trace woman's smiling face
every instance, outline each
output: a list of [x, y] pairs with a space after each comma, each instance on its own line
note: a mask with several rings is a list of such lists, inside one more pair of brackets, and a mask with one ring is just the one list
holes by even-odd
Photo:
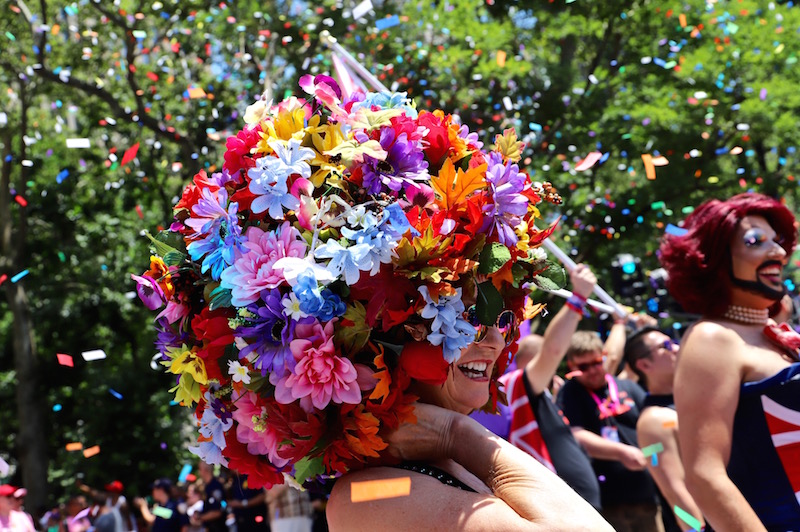
[[763, 307], [766, 301], [771, 303], [780, 299], [784, 293], [783, 278], [783, 267], [786, 261], [787, 253], [780, 244], [780, 237], [763, 216], [751, 215], [743, 218], [738, 227], [731, 243], [732, 303], [745, 306]]

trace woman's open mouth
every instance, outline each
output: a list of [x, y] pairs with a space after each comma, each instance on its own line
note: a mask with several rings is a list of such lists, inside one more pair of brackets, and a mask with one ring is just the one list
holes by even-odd
[[464, 364], [459, 364], [457, 367], [465, 376], [471, 380], [480, 381], [486, 381], [489, 377], [487, 371], [490, 365], [488, 362], [482, 361], [476, 361], [472, 362], [468, 362]]
[[780, 265], [772, 263], [763, 266], [759, 268], [757, 272], [760, 278], [774, 285], [780, 285], [782, 282], [782, 268]]

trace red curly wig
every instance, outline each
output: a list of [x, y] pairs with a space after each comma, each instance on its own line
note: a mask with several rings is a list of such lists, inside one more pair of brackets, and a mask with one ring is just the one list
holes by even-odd
[[689, 231], [683, 236], [666, 234], [660, 247], [660, 261], [668, 273], [667, 289], [686, 311], [712, 317], [721, 316], [729, 305], [729, 297], [731, 262], [730, 243], [742, 218], [749, 215], [759, 215], [765, 218], [776, 233], [783, 237], [781, 245], [790, 256], [796, 243], [795, 217], [783, 204], [769, 197], [754, 193], [742, 193], [723, 201], [714, 199], [704, 203], [686, 218], [683, 227]]

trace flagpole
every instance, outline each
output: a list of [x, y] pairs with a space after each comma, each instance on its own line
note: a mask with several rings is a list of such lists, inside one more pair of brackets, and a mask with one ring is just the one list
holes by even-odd
[[320, 34], [322, 43], [340, 55], [343, 60], [351, 66], [362, 78], [370, 83], [373, 88], [381, 92], [389, 92], [389, 89], [385, 86], [371, 73], [362, 65], [345, 49], [340, 45], [334, 37], [330, 35], [329, 31], [325, 30]]
[[[587, 299], [587, 305], [591, 307], [597, 311], [605, 312], [610, 314], [614, 314], [617, 312], [615, 308], [611, 306], [593, 299]], [[573, 295], [573, 293], [565, 289], [556, 289], [552, 290], [542, 289], [546, 291], [562, 298], [567, 299]]]

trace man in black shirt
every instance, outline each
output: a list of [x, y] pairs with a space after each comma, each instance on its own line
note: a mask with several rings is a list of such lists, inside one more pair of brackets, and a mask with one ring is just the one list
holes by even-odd
[[213, 466], [209, 465], [204, 462], [200, 462], [198, 472], [205, 485], [205, 499], [202, 513], [193, 517], [193, 522], [200, 524], [206, 528], [207, 532], [227, 532], [226, 515], [222, 505], [225, 501], [225, 493], [224, 488], [219, 479], [214, 476]]
[[139, 508], [144, 519], [150, 526], [150, 532], [184, 532], [188, 529], [189, 521], [187, 516], [179, 510], [179, 504], [172, 496], [172, 484], [169, 479], [163, 478], [155, 481], [152, 486], [152, 498], [156, 504], [151, 511], [144, 499], [138, 497], [134, 501], [134, 506]]
[[618, 380], [604, 371], [603, 343], [597, 334], [587, 331], [579, 331], [573, 335], [567, 354], [567, 364], [574, 377], [562, 387], [557, 400], [569, 422], [576, 439], [592, 458], [592, 465], [600, 483], [602, 514], [615, 529], [621, 532], [662, 531], [660, 511], [656, 501], [656, 491], [650, 475], [645, 471], [646, 460], [637, 443], [636, 425], [645, 394], [642, 388], [635, 383], [622, 379]]

